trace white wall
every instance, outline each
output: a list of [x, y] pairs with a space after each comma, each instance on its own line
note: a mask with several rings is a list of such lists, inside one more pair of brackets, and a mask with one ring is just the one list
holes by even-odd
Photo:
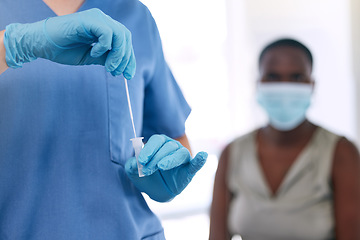
[[353, 64], [352, 64], [355, 82], [356, 96], [356, 109], [355, 109], [357, 113], [357, 140], [358, 146], [360, 149], [360, 92], [360, 38], [360, 14], [359, 16], [360, 8], [360, 1], [356, 0], [351, 0], [351, 6], [350, 4], [351, 14], [351, 18], [352, 40], [352, 54]]

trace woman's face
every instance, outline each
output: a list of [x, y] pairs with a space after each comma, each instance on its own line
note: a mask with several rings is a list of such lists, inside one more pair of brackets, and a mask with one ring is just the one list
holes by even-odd
[[282, 46], [271, 49], [266, 52], [260, 64], [260, 82], [286, 82], [307, 83], [312, 84], [311, 72], [312, 70], [311, 64], [305, 53], [299, 49], [294, 47], [286, 46]]

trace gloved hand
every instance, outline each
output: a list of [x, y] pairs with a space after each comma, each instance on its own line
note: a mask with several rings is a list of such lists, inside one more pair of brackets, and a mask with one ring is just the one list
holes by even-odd
[[54, 17], [38, 22], [27, 24], [21, 24], [17, 23], [8, 25], [5, 30], [4, 43], [6, 50], [6, 61], [9, 67], [16, 68], [21, 67], [24, 63], [29, 62], [38, 58], [44, 58], [58, 63], [70, 65], [88, 65], [93, 64], [104, 65], [107, 71], [114, 75], [119, 75], [123, 73], [125, 78], [130, 79], [134, 76], [136, 64], [132, 46], [131, 33], [125, 26], [108, 16], [98, 9], [91, 9], [85, 11], [67, 15]]
[[139, 161], [143, 166], [144, 177], [139, 177], [138, 174], [136, 158], [134, 157], [128, 160], [125, 165], [125, 170], [128, 176], [135, 186], [142, 192], [144, 192], [152, 199], [159, 202], [165, 202], [170, 200], [183, 191], [190, 182], [195, 174], [205, 164], [207, 157], [207, 153], [203, 152], [198, 153], [192, 160], [188, 150], [177, 141], [170, 138], [164, 135], [153, 135], [144, 146], [139, 155]]

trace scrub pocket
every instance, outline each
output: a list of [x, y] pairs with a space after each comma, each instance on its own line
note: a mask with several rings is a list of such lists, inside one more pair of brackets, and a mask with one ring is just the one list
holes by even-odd
[[112, 161], [121, 165], [125, 164], [124, 159], [128, 159], [130, 157], [129, 153], [133, 153], [131, 142], [130, 140], [132, 131], [132, 126], [128, 108], [125, 88], [124, 81], [122, 76], [118, 77], [114, 77], [110, 74], [108, 74], [107, 81], [108, 109], [109, 138], [110, 156]]
[[[107, 74], [107, 85], [108, 107], [109, 140], [111, 161], [124, 165], [126, 160], [135, 155], [134, 152], [131, 141], [130, 139], [134, 137], [133, 129], [129, 111], [124, 79], [123, 76], [115, 77], [108, 73]], [[142, 116], [144, 96], [144, 89], [143, 82], [135, 77], [128, 81], [128, 85], [135, 127], [137, 131], [137, 134], [141, 133], [142, 122], [143, 114]]]

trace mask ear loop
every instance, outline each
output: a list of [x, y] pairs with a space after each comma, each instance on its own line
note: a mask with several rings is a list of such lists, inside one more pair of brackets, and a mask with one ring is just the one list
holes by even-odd
[[262, 78], [258, 77], [254, 85], [252, 86], [254, 86], [253, 91], [253, 95], [255, 99], [256, 103], [257, 101], [259, 88], [261, 83], [261, 79]]
[[312, 96], [314, 94], [315, 90], [315, 81], [313, 77], [311, 77], [312, 93]]
[[[311, 83], [312, 89], [311, 94], [310, 107], [309, 107], [310, 109], [313, 104], [315, 92], [315, 81], [313, 77], [311, 77]], [[309, 110], [308, 108], [306, 115], [307, 118], [307, 114]]]

